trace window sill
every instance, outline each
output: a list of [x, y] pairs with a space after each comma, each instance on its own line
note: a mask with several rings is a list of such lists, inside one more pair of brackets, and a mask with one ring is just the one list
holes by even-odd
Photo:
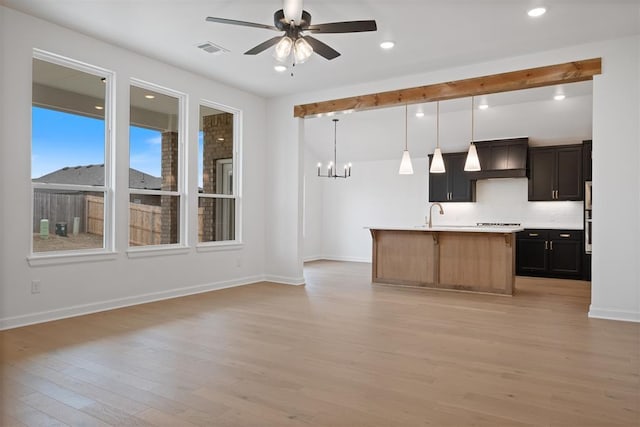
[[161, 256], [174, 255], [178, 255], [187, 254], [190, 250], [190, 248], [185, 246], [165, 246], [155, 247], [143, 247], [129, 248], [126, 252], [128, 258], [141, 258]]
[[27, 257], [28, 264], [33, 267], [42, 266], [66, 264], [74, 263], [108, 261], [115, 260], [118, 256], [117, 252], [103, 251], [97, 252], [67, 253], [63, 253], [35, 254]]
[[240, 250], [244, 248], [244, 243], [236, 241], [230, 241], [228, 242], [216, 242], [202, 243], [196, 246], [196, 251], [204, 253], [208, 252], [225, 251], [229, 251]]

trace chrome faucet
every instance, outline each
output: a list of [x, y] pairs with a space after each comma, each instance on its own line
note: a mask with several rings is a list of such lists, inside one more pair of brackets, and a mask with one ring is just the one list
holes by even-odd
[[429, 209], [428, 224], [428, 228], [432, 228], [432, 209], [434, 206], [438, 206], [439, 208], [439, 213], [440, 215], [444, 215], [444, 213], [443, 206], [438, 202], [434, 202], [436, 203], [432, 203]]

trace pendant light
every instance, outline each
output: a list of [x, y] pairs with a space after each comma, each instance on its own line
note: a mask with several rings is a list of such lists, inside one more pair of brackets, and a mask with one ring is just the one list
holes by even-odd
[[445, 173], [445, 167], [442, 154], [439, 143], [439, 101], [437, 101], [436, 131], [436, 139], [437, 145], [434, 151], [434, 154], [431, 160], [431, 164], [429, 172], [432, 173]]
[[408, 149], [408, 134], [407, 130], [408, 126], [407, 127], [408, 117], [408, 107], [405, 103], [405, 148], [403, 152], [402, 158], [398, 173], [401, 175], [413, 175], [413, 169], [411, 160], [410, 155]]
[[464, 171], [480, 171], [481, 167], [478, 156], [476, 148], [474, 142], [474, 112], [475, 106], [474, 102], [474, 98], [472, 95], [471, 100], [471, 140], [465, 164]]

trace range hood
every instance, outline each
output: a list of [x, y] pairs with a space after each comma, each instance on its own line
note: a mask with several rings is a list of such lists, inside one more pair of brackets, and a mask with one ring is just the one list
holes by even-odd
[[470, 179], [513, 178], [527, 177], [528, 137], [503, 139], [480, 141], [474, 142], [476, 147], [481, 167], [481, 171], [475, 172], [468, 172]]

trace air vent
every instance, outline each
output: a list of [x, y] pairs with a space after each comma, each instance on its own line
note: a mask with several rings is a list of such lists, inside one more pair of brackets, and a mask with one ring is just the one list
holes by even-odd
[[229, 52], [229, 50], [215, 44], [211, 42], [204, 42], [202, 43], [197, 45], [197, 47], [207, 52], [215, 55], [219, 55], [224, 53]]

